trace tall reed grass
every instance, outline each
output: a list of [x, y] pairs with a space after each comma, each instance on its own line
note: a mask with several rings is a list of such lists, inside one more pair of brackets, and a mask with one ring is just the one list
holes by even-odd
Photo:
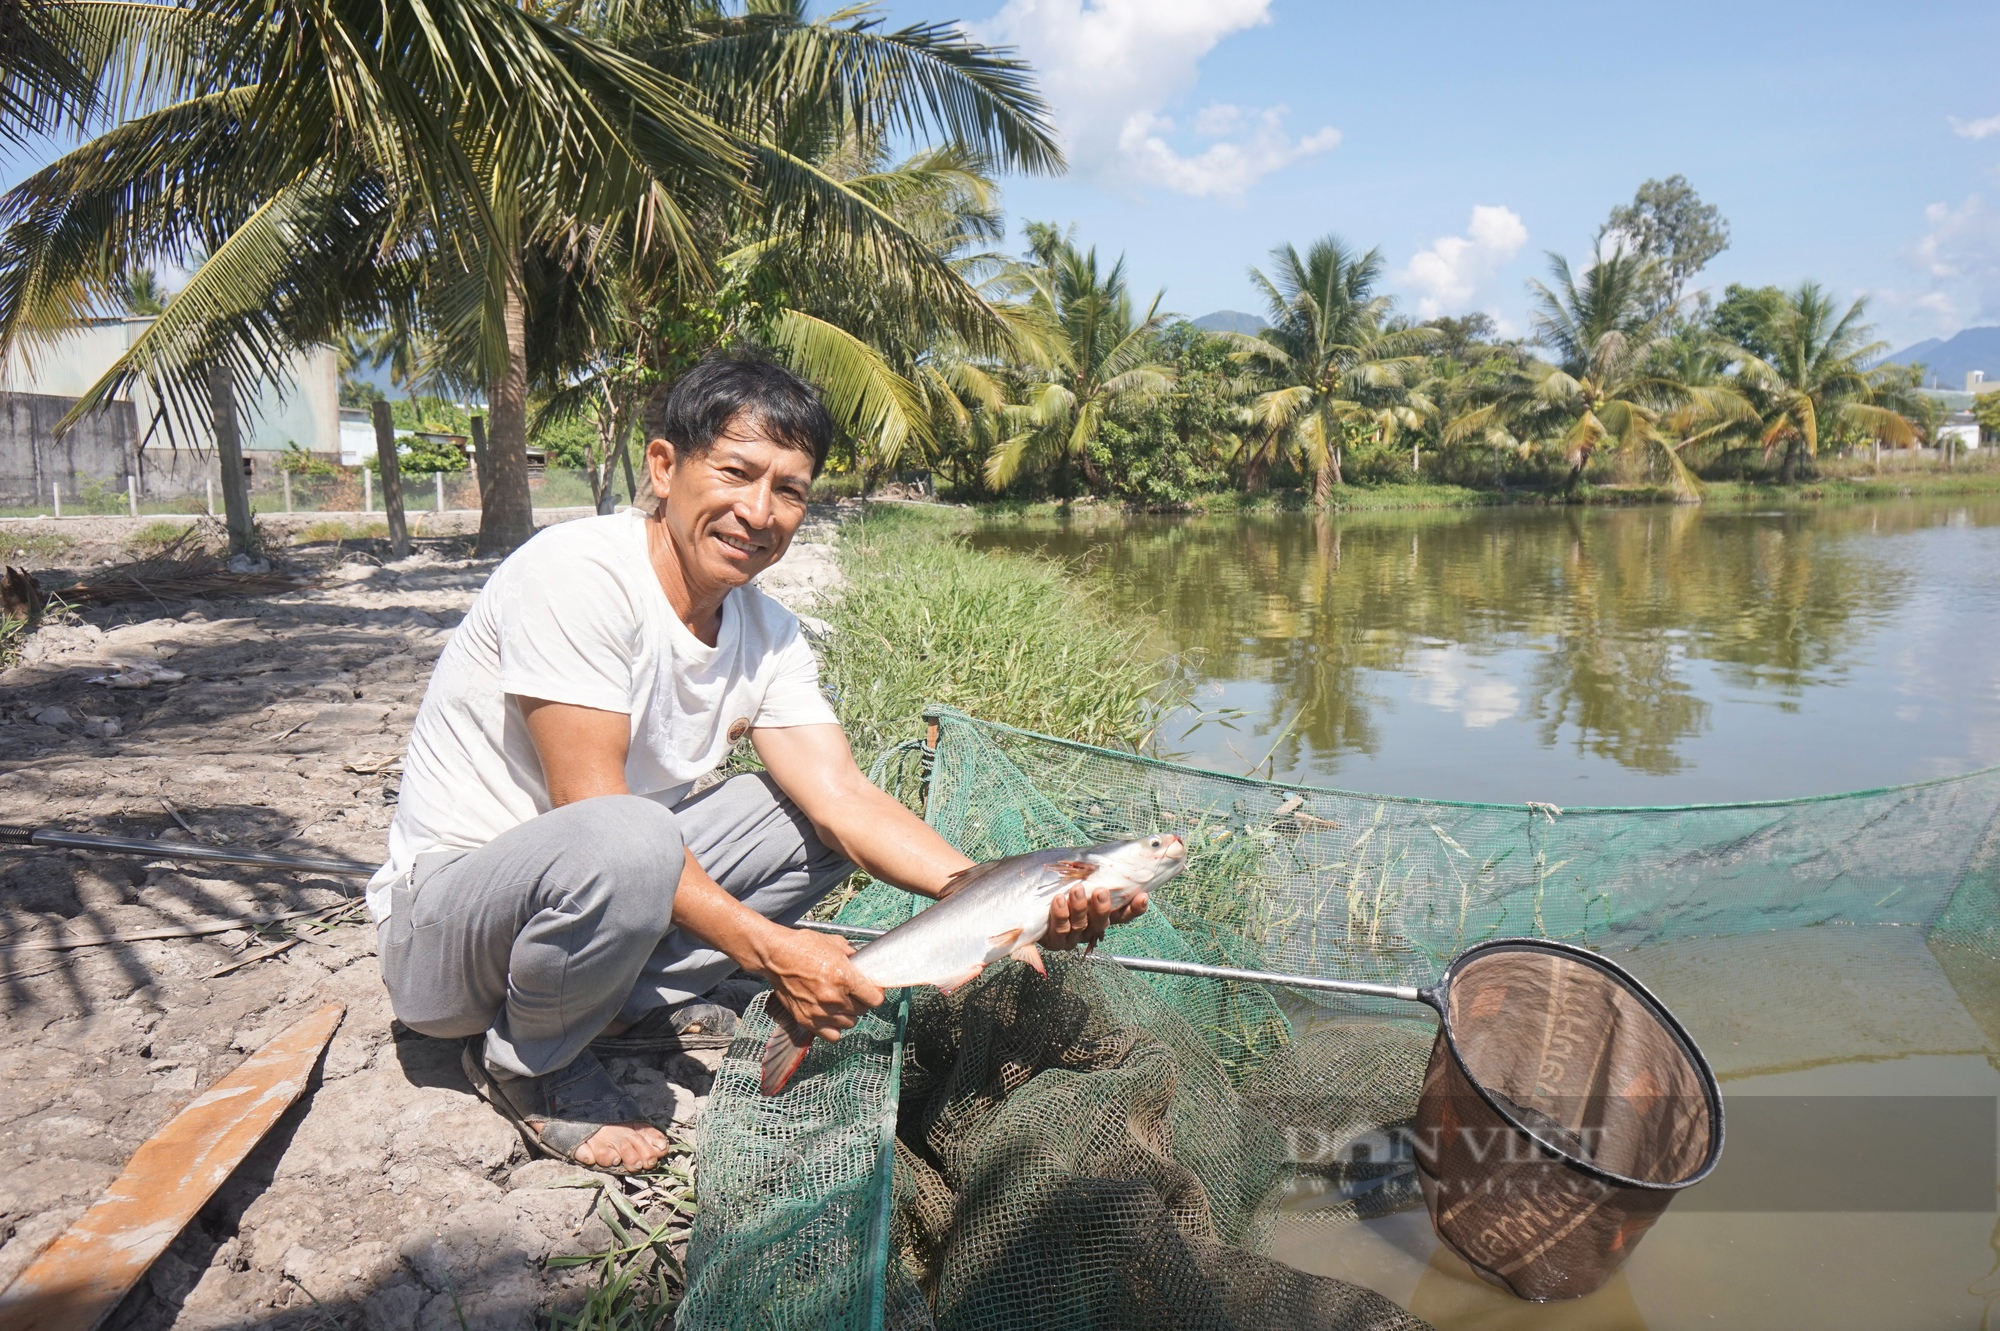
[[970, 519], [957, 511], [883, 505], [843, 528], [841, 563], [849, 586], [829, 617], [835, 632], [823, 655], [824, 674], [849, 737], [863, 760], [897, 741], [917, 737], [925, 703], [944, 703], [982, 718], [1103, 746], [1144, 748], [1160, 715], [1185, 697], [1186, 677], [1176, 661], [1148, 648], [1146, 625], [1121, 622], [1090, 597], [1088, 589], [1059, 564], [1030, 556], [970, 550], [960, 538]]

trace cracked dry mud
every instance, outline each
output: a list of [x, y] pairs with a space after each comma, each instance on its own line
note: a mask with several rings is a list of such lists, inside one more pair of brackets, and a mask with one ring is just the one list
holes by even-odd
[[[355, 880], [38, 849], [0, 855], [0, 1287], [95, 1199], [137, 1146], [263, 1042], [329, 998], [348, 1007], [313, 1084], [110, 1318], [111, 1331], [275, 1325], [380, 1331], [527, 1328], [540, 1311], [577, 1303], [592, 1278], [588, 1268], [550, 1269], [549, 1257], [604, 1251], [613, 1240], [597, 1214], [601, 1176], [528, 1155], [516, 1131], [473, 1095], [458, 1065], [459, 1047], [393, 1026], [365, 916], [222, 976], [211, 973], [264, 944], [247, 931], [49, 951], [18, 946], [70, 934], [167, 929], [211, 919], [339, 906], [360, 891]], [[436, 656], [493, 566], [440, 542], [392, 564], [326, 547], [288, 552], [288, 566], [322, 578], [312, 590], [261, 599], [122, 604], [44, 628], [0, 680], [0, 822], [377, 861], [399, 780], [395, 766]], [[607, 1060], [651, 1115], [688, 1138], [704, 1104], [718, 1052]], [[765, 582], [802, 612], [837, 584], [828, 526], [817, 524]], [[96, 520], [62, 551], [31, 564], [96, 563], [122, 532], [116, 519]], [[151, 665], [183, 675], [125, 689], [86, 682], [110, 666]], [[0, 523], [10, 557], [17, 532], [51, 528]]]

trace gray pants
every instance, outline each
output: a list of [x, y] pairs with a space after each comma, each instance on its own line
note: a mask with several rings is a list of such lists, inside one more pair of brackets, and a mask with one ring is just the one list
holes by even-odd
[[379, 937], [381, 966], [397, 1018], [420, 1033], [449, 1039], [485, 1032], [485, 1061], [501, 1074], [538, 1075], [567, 1066], [613, 1018], [630, 1022], [652, 1009], [699, 996], [735, 972], [735, 962], [670, 924], [686, 848], [719, 884], [760, 916], [793, 925], [852, 869], [820, 841], [804, 815], [761, 773], [731, 779], [671, 808], [639, 796], [606, 796], [579, 802], [536, 817], [474, 851], [426, 853], [393, 892], [391, 913]]

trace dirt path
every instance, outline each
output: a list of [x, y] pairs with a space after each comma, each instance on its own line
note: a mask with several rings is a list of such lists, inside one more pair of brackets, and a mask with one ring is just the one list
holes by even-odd
[[[458, 1067], [458, 1046], [395, 1029], [374, 962], [373, 928], [354, 913], [273, 958], [217, 972], [293, 934], [289, 926], [53, 951], [20, 946], [76, 934], [166, 929], [214, 919], [346, 906], [360, 890], [354, 881], [58, 851], [0, 852], [0, 1286], [86, 1207], [145, 1138], [266, 1039], [328, 998], [349, 1007], [314, 1086], [107, 1322], [114, 1331], [334, 1323], [361, 1331], [527, 1328], [537, 1309], [577, 1300], [592, 1279], [589, 1269], [548, 1270], [546, 1258], [610, 1248], [595, 1175], [527, 1156], [516, 1133], [472, 1095]], [[379, 860], [399, 781], [396, 763], [436, 656], [493, 566], [441, 540], [394, 564], [330, 545], [282, 552], [280, 563], [321, 578], [311, 590], [267, 598], [116, 605], [38, 632], [0, 682], [0, 823]], [[147, 519], [92, 519], [87, 526], [0, 522], [4, 560], [45, 569], [115, 561]], [[714, 1054], [615, 1060], [612, 1068], [656, 1117], [690, 1132], [707, 1094]], [[766, 583], [803, 612], [836, 584], [829, 523], [819, 522]], [[627, 1184], [641, 1210], [665, 1219], [658, 1195]], [[114, 672], [155, 682], [116, 689], [89, 679]]]

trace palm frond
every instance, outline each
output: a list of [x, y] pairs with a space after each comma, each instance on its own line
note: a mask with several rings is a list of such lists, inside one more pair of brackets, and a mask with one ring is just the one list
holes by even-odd
[[874, 348], [836, 326], [795, 310], [784, 310], [773, 323], [771, 333], [773, 348], [788, 365], [820, 388], [830, 410], [849, 433], [868, 443], [875, 458], [885, 467], [894, 467], [907, 450], [926, 451], [933, 441], [930, 417], [922, 394], [914, 384], [892, 370]]

